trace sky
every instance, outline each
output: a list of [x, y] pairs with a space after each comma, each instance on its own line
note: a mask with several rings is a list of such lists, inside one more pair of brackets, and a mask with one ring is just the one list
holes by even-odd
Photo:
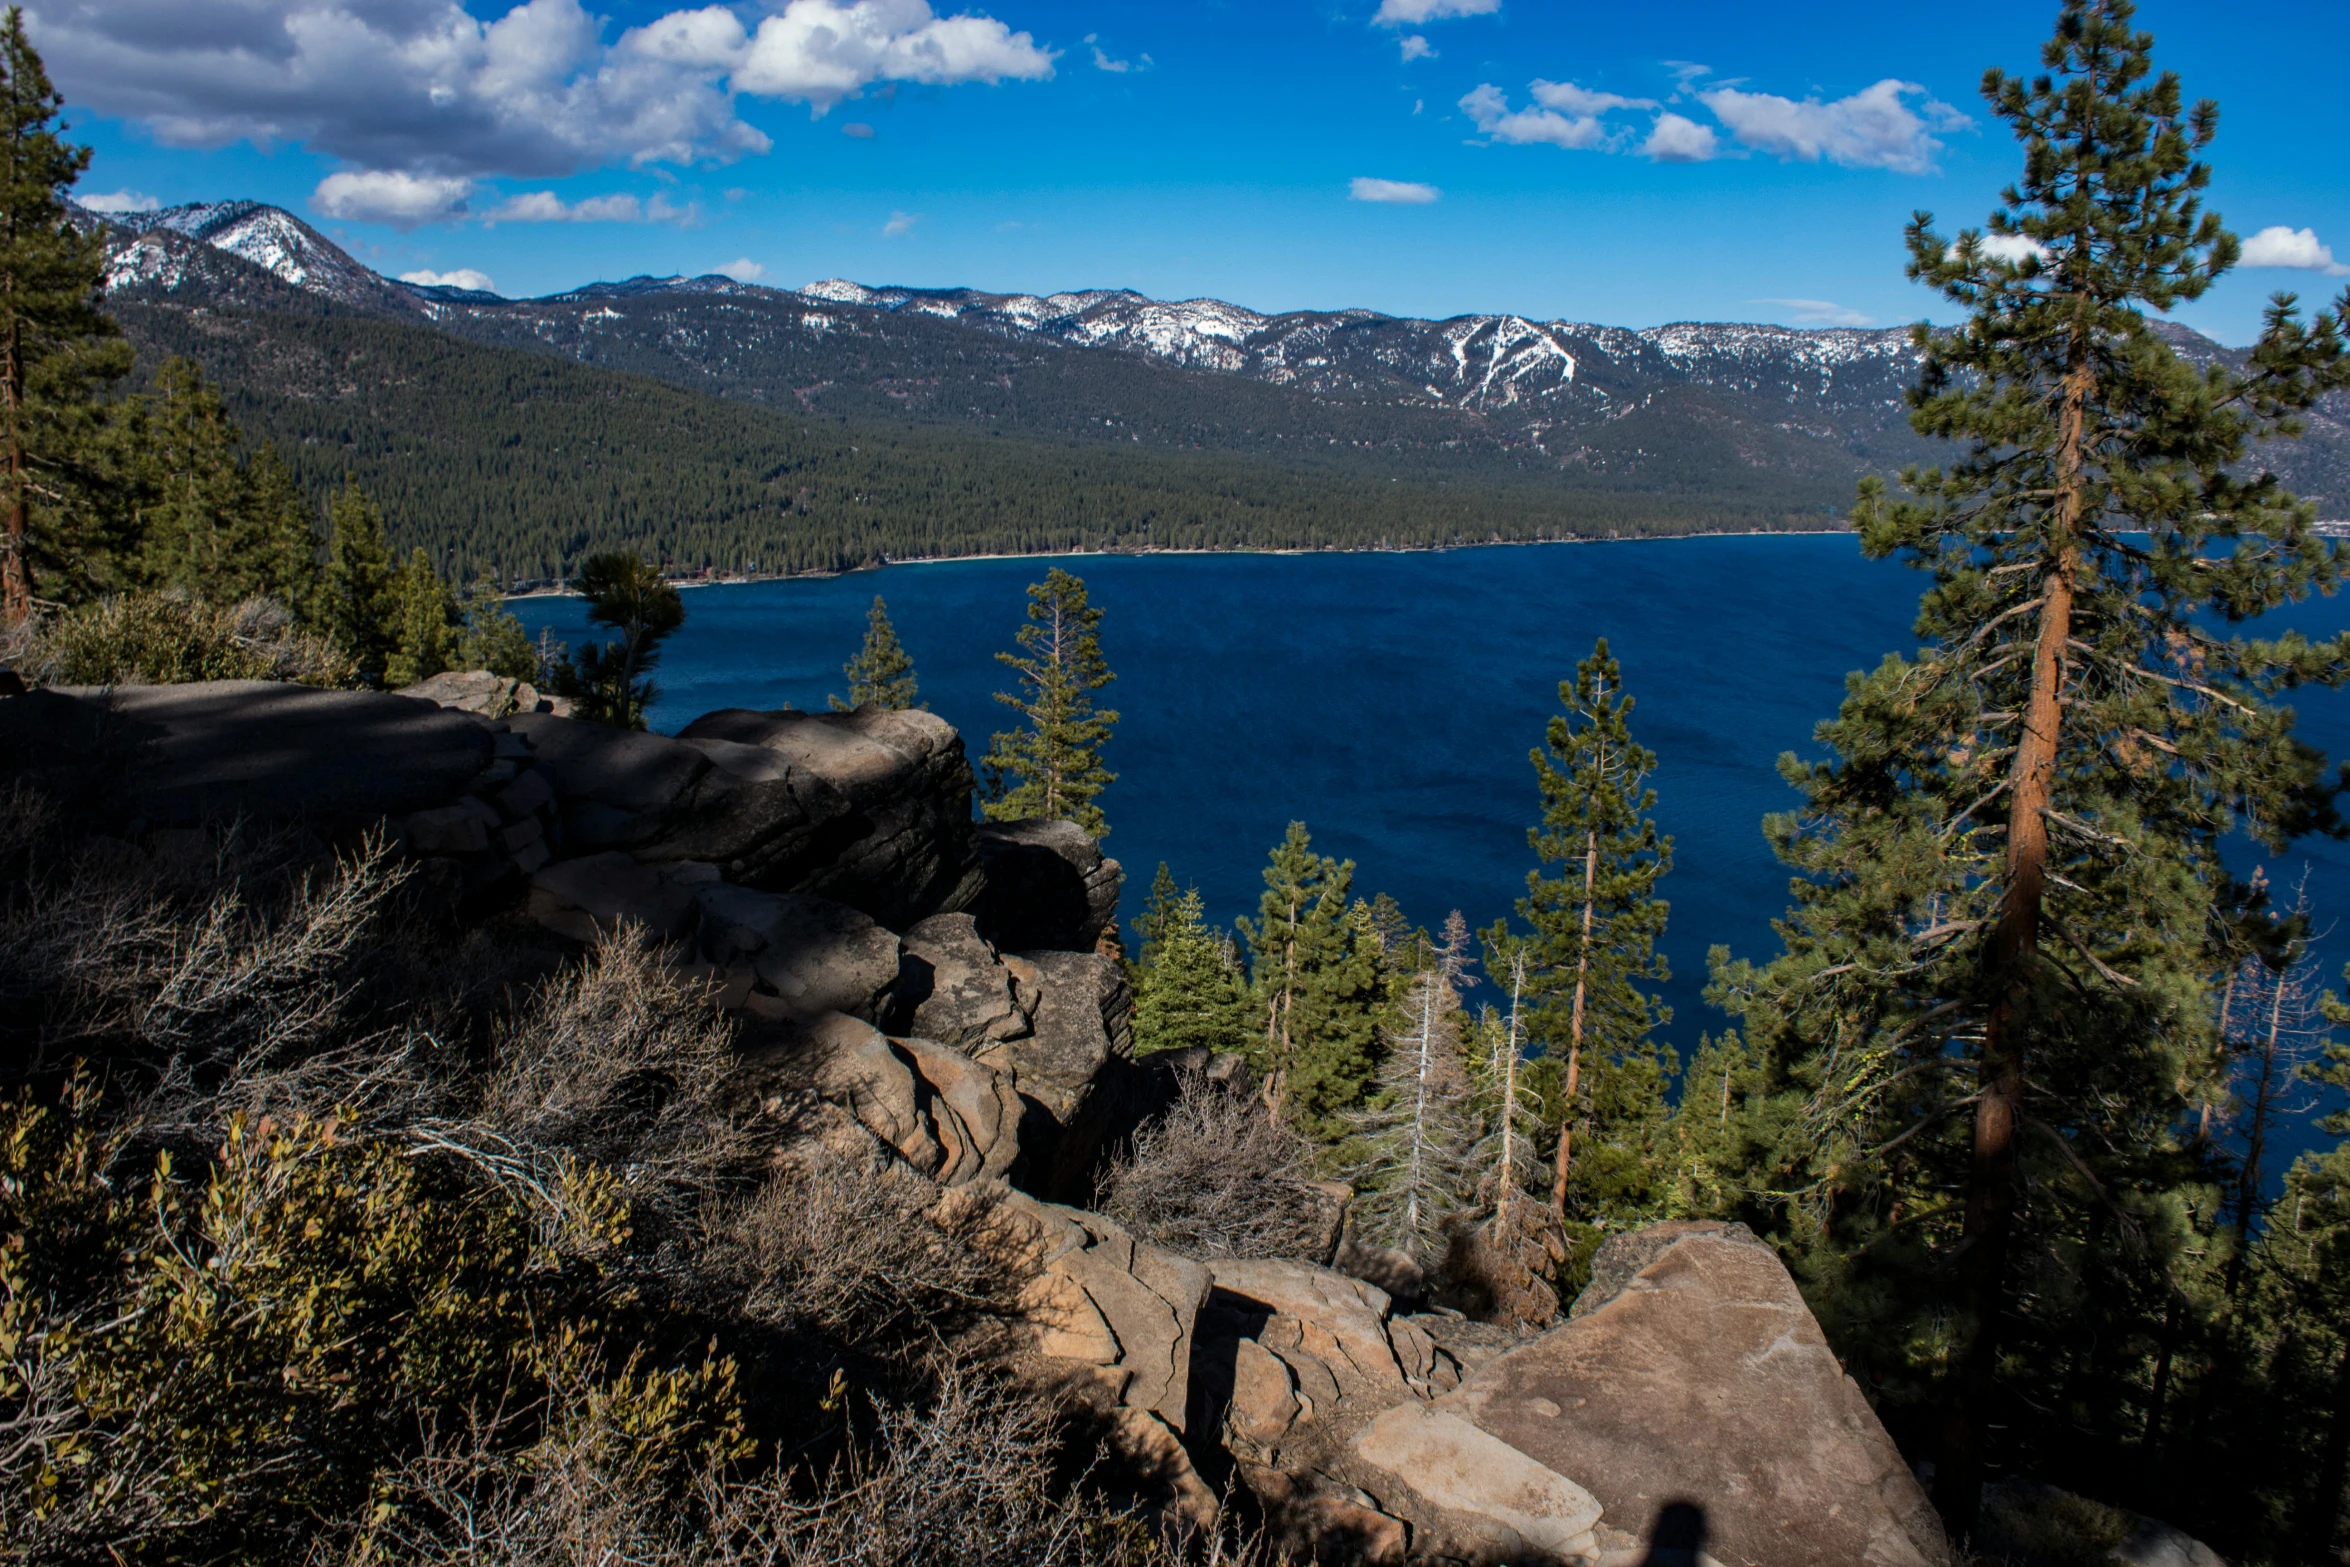
[[[34, 0], [27, 22], [93, 160], [81, 192], [122, 209], [243, 197], [294, 210], [383, 273], [534, 297], [600, 279], [719, 272], [786, 288], [821, 278], [1014, 292], [1127, 287], [1157, 298], [1216, 297], [1262, 311], [1359, 307], [1426, 318], [1485, 311], [1639, 327], [1686, 319], [1887, 326], [1950, 310], [1903, 277], [1902, 225], [1922, 208], [1949, 230], [1980, 224], [2020, 165], [2020, 148], [1979, 97], [1984, 69], [2034, 70], [2057, 6], [1996, 0], [1938, 7], [1804, 0], [1589, 4], [1582, 0], [975, 1], [967, 12], [911, 0], [753, 0], [732, 6], [609, 0]], [[2224, 343], [2250, 342], [2270, 293], [2332, 297], [2350, 280], [2350, 183], [2341, 175], [2338, 76], [2350, 19], [2344, 0], [2143, 0], [2158, 63], [2222, 107], [2210, 202], [2247, 242], [2246, 265], [2177, 316]]]

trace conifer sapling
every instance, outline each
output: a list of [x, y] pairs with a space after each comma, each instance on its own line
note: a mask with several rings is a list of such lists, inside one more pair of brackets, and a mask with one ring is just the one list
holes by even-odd
[[983, 762], [986, 816], [999, 822], [1034, 818], [1074, 821], [1098, 840], [1110, 830], [1096, 799], [1116, 778], [1101, 762], [1100, 753], [1120, 715], [1114, 710], [1095, 708], [1092, 695], [1116, 678], [1103, 659], [1097, 631], [1104, 612], [1090, 605], [1084, 581], [1056, 567], [1028, 590], [1027, 622], [1017, 633], [1018, 652], [998, 652], [998, 660], [1019, 673], [1018, 690], [997, 693], [996, 700], [1019, 711], [1025, 727], [995, 734]]

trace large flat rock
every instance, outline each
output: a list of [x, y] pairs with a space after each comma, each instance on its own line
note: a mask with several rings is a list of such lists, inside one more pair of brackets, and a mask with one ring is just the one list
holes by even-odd
[[295, 817], [337, 825], [400, 815], [446, 804], [463, 794], [496, 757], [494, 726], [481, 716], [402, 696], [258, 681], [213, 681], [161, 686], [57, 687], [0, 701], [0, 748], [16, 765], [55, 770], [100, 765], [120, 771], [119, 813], [157, 825], [237, 817]]
[[1768, 1563], [1770, 1567], [1941, 1567], [1946, 1549], [1938, 1517], [1859, 1391], [1843, 1371], [1777, 1255], [1736, 1226], [1677, 1222], [1608, 1243], [1649, 1257], [1616, 1293], [1564, 1326], [1492, 1361], [1435, 1404], [1587, 1491], [1602, 1505], [1608, 1526], [1644, 1536], [1671, 1503], [1693, 1504], [1704, 1512], [1709, 1553], [1722, 1562]]

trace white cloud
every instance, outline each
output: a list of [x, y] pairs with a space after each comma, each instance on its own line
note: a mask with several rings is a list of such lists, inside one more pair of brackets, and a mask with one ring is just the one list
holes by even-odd
[[862, 122], [851, 122], [841, 125], [841, 134], [852, 139], [871, 140], [876, 137], [876, 130], [871, 124]]
[[1615, 94], [1590, 90], [1570, 82], [1563, 83], [1537, 79], [1530, 84], [1531, 94], [1538, 103], [1571, 116], [1596, 116], [1621, 108], [1653, 109], [1659, 106], [1652, 100], [1623, 97]]
[[1797, 325], [1812, 326], [1865, 327], [1872, 324], [1873, 318], [1832, 301], [1798, 298], [1765, 298], [1748, 301], [1750, 303], [1780, 307]]
[[1470, 116], [1481, 132], [1497, 141], [1514, 144], [1548, 144], [1570, 149], [1600, 148], [1608, 144], [1612, 135], [1596, 113], [1564, 114], [1552, 108], [1509, 109], [1506, 95], [1498, 87], [1488, 83], [1477, 86], [1459, 100], [1459, 107]]
[[2295, 230], [2283, 225], [2265, 227], [2244, 241], [2241, 264], [2248, 267], [2281, 268], [2315, 271], [2334, 276], [2350, 275], [2350, 267], [2338, 263], [2329, 247], [2321, 243], [2311, 228]]
[[1985, 232], [1979, 238], [1979, 249], [1981, 253], [1996, 260], [2012, 263], [2019, 263], [2027, 259], [2046, 259], [2050, 253], [2045, 245], [2024, 234]]
[[1413, 34], [1402, 37], [1399, 41], [1400, 56], [1403, 63], [1425, 58], [1435, 58], [1437, 53], [1423, 35]]
[[1501, 0], [1383, 0], [1373, 20], [1375, 25], [1392, 26], [1415, 26], [1431, 21], [1451, 18], [1494, 14], [1500, 10]]
[[[1787, 161], [1827, 161], [1850, 167], [1873, 167], [1911, 173], [1930, 173], [1943, 144], [1929, 132], [1956, 129], [1971, 123], [1959, 110], [1926, 96], [1920, 85], [1887, 78], [1853, 95], [1827, 103], [1815, 98], [1800, 101], [1725, 86], [1696, 93], [1739, 143]], [[1922, 100], [1914, 110], [1908, 101], [1914, 95]]]
[[314, 190], [311, 203], [325, 216], [341, 220], [382, 223], [404, 229], [430, 223], [453, 221], [466, 213], [474, 182], [465, 177], [413, 174], [394, 171], [344, 171], [326, 176]]
[[735, 91], [808, 103], [817, 115], [876, 81], [895, 80], [933, 85], [1049, 79], [1054, 73], [1053, 52], [1038, 46], [1028, 32], [1013, 32], [1004, 23], [976, 13], [937, 18], [924, 0], [858, 0], [845, 6], [834, 0], [790, 0], [781, 13], [763, 18], [730, 79]]
[[[1098, 43], [1098, 34], [1088, 33], [1081, 42], [1092, 47], [1093, 64], [1096, 69], [1106, 72], [1121, 74], [1132, 71], [1134, 67], [1132, 62], [1111, 57]], [[1148, 55], [1143, 58], [1148, 61]]]
[[1659, 115], [1649, 135], [1640, 146], [1641, 153], [1658, 162], [1689, 163], [1710, 161], [1720, 155], [1719, 141], [1713, 127], [1701, 125], [1679, 114], [1665, 111]]
[[495, 293], [494, 282], [487, 274], [472, 268], [458, 268], [447, 271], [419, 270], [400, 274], [400, 281], [427, 286], [444, 286], [489, 293]]
[[568, 204], [551, 190], [514, 194], [484, 215], [486, 222], [549, 222], [690, 223], [698, 216], [692, 207], [678, 208], [657, 193], [648, 203], [631, 194], [621, 193], [588, 198]]
[[1350, 182], [1350, 200], [1372, 203], [1416, 205], [1433, 203], [1441, 197], [1441, 190], [1429, 184], [1358, 176]]
[[76, 104], [135, 122], [168, 146], [299, 145], [352, 166], [354, 174], [385, 172], [425, 178], [556, 177], [599, 166], [725, 162], [770, 150], [771, 139], [735, 112], [742, 95], [806, 103], [817, 114], [877, 83], [902, 80], [931, 86], [1051, 77], [1054, 53], [982, 13], [937, 16], [923, 0], [784, 0], [751, 29], [725, 5], [667, 11], [624, 31], [575, 0], [522, 0], [486, 22], [450, 0], [44, 0], [28, 23], [58, 85]]
[[77, 204], [90, 211], [109, 214], [148, 213], [158, 211], [161, 205], [157, 197], [125, 189], [116, 192], [83, 194], [75, 198]]
[[919, 215], [911, 214], [901, 211], [894, 211], [882, 227], [881, 234], [886, 238], [901, 236], [911, 231], [919, 220]]
[[741, 283], [755, 283], [766, 274], [767, 269], [764, 265], [746, 257], [727, 262], [714, 270]]

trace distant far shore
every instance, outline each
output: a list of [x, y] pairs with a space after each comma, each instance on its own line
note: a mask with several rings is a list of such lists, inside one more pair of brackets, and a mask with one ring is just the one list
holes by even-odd
[[[876, 562], [847, 568], [790, 572], [681, 576], [668, 579], [679, 590], [767, 582], [832, 579], [905, 566], [964, 564], [983, 561], [1160, 556], [1298, 556], [1332, 554], [1422, 554], [1460, 550], [1547, 545], [1626, 545], [1724, 538], [1811, 538], [1852, 533], [1851, 527], [1840, 524], [1828, 527], [1769, 529], [1713, 529], [1623, 537], [1588, 537], [1462, 541], [1437, 544], [1360, 546], [1180, 548], [1151, 546], [884, 558]], [[507, 600], [577, 596], [570, 588], [557, 584], [537, 584], [505, 594]]]

